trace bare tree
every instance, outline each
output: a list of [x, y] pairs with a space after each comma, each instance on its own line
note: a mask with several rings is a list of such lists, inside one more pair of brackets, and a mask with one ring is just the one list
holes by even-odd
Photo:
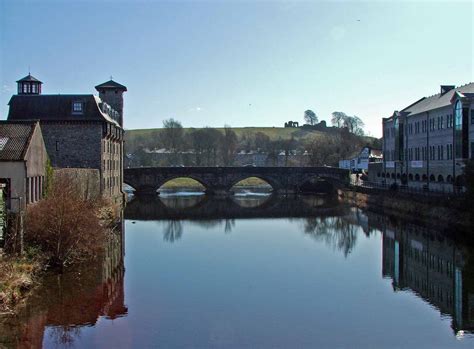
[[304, 113], [304, 119], [308, 124], [313, 125], [317, 124], [318, 120], [318, 118], [315, 112], [311, 110], [306, 110]]
[[348, 116], [343, 112], [338, 112], [336, 111], [332, 113], [332, 115], [331, 122], [333, 126], [342, 127], [343, 127]]
[[177, 159], [177, 154], [181, 149], [183, 141], [183, 128], [182, 124], [178, 121], [171, 118], [163, 121], [163, 130], [161, 134], [162, 142], [165, 148], [171, 152], [172, 156], [171, 162], [176, 165]]
[[237, 145], [238, 140], [236, 134], [227, 124], [224, 128], [224, 133], [221, 139], [221, 145], [220, 145], [223, 163], [223, 165], [228, 166], [233, 164], [235, 152]]

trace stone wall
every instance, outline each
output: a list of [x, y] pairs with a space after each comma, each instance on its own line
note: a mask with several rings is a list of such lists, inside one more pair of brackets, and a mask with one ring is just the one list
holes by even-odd
[[64, 168], [90, 168], [101, 169], [101, 157], [102, 123], [85, 122], [68, 123], [41, 121], [41, 127], [47, 151], [53, 167]]
[[73, 183], [77, 186], [77, 188], [83, 197], [87, 199], [96, 199], [101, 195], [100, 190], [100, 174], [99, 170], [95, 169], [73, 168], [65, 168], [61, 169], [54, 169], [54, 179], [65, 176]]

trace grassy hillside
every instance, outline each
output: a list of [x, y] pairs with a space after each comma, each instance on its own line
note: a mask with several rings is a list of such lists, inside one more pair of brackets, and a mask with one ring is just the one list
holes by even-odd
[[[291, 139], [292, 136], [296, 141], [303, 140], [307, 138], [340, 131], [331, 127], [324, 129], [324, 131], [320, 130], [311, 130], [300, 128], [269, 127], [268, 127], [237, 127], [232, 129], [237, 135], [240, 140], [244, 135], [249, 135], [251, 136], [259, 132], [261, 132], [268, 136], [271, 140], [286, 139]], [[136, 129], [126, 130], [126, 141], [133, 142], [140, 138], [157, 137], [162, 132], [163, 128], [155, 128], [153, 129]], [[360, 137], [365, 139], [366, 143], [371, 143], [376, 139], [372, 137]], [[198, 128], [184, 128], [185, 134]], [[215, 128], [223, 133], [224, 128]]]
[[[282, 139], [290, 139], [292, 135], [298, 139], [305, 135], [312, 133], [314, 134], [321, 133], [320, 131], [315, 131], [309, 132], [301, 129], [295, 128], [271, 127], [242, 127], [240, 128], [232, 128], [239, 138], [246, 134], [254, 134], [258, 132], [261, 132], [265, 134], [273, 140]], [[138, 137], [144, 137], [157, 136], [164, 129], [160, 128], [153, 129], [140, 129], [126, 130], [126, 139], [131, 140]], [[189, 132], [195, 128], [184, 128], [185, 133]], [[215, 128], [223, 133], [224, 128]]]

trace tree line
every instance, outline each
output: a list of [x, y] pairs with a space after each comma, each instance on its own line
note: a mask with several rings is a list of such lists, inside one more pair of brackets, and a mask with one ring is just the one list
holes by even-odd
[[[314, 166], [329, 165], [333, 166], [337, 165], [339, 160], [359, 150], [368, 143], [357, 133], [346, 127], [326, 133], [322, 132], [303, 132], [303, 136], [298, 139], [293, 136], [286, 139], [273, 139], [265, 133], [260, 131], [256, 132], [244, 131], [238, 136], [232, 128], [226, 125], [223, 129], [219, 129], [208, 127], [185, 130], [179, 121], [171, 118], [163, 121], [163, 129], [154, 131], [147, 136], [138, 136], [126, 142], [126, 153], [135, 158], [134, 165], [149, 166], [161, 165], [166, 166], [183, 164], [183, 154], [186, 154], [187, 161], [185, 165], [204, 166], [231, 166], [235, 164], [236, 153], [257, 153], [266, 155], [266, 166], [276, 166], [282, 163], [286, 166], [295, 165], [302, 166], [307, 165]], [[160, 149], [167, 155], [162, 157], [162, 163], [153, 163], [151, 152]], [[341, 125], [349, 122], [350, 118], [341, 119]], [[352, 130], [356, 129], [355, 125]]]

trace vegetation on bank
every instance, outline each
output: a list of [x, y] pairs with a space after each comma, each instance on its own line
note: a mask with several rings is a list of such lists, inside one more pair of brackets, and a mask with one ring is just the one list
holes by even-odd
[[20, 243], [14, 240], [20, 239], [20, 234], [12, 232], [7, 240], [4, 254], [0, 256], [0, 311], [12, 310], [27, 294], [36, 281], [39, 274], [46, 269], [52, 269], [58, 272], [71, 265], [95, 258], [103, 251], [106, 242], [112, 235], [116, 218], [114, 214], [115, 210], [109, 202], [100, 198], [95, 200], [87, 199], [79, 189], [80, 185], [67, 176], [56, 176], [46, 198], [35, 204], [28, 206], [25, 218], [24, 241], [24, 253], [20, 254], [18, 247]]
[[45, 264], [45, 260], [42, 254], [38, 253], [38, 251], [33, 251], [29, 250], [25, 255], [21, 257], [14, 255], [0, 255], [0, 313], [12, 311], [13, 307], [19, 303], [33, 286], [39, 273], [43, 270]]

